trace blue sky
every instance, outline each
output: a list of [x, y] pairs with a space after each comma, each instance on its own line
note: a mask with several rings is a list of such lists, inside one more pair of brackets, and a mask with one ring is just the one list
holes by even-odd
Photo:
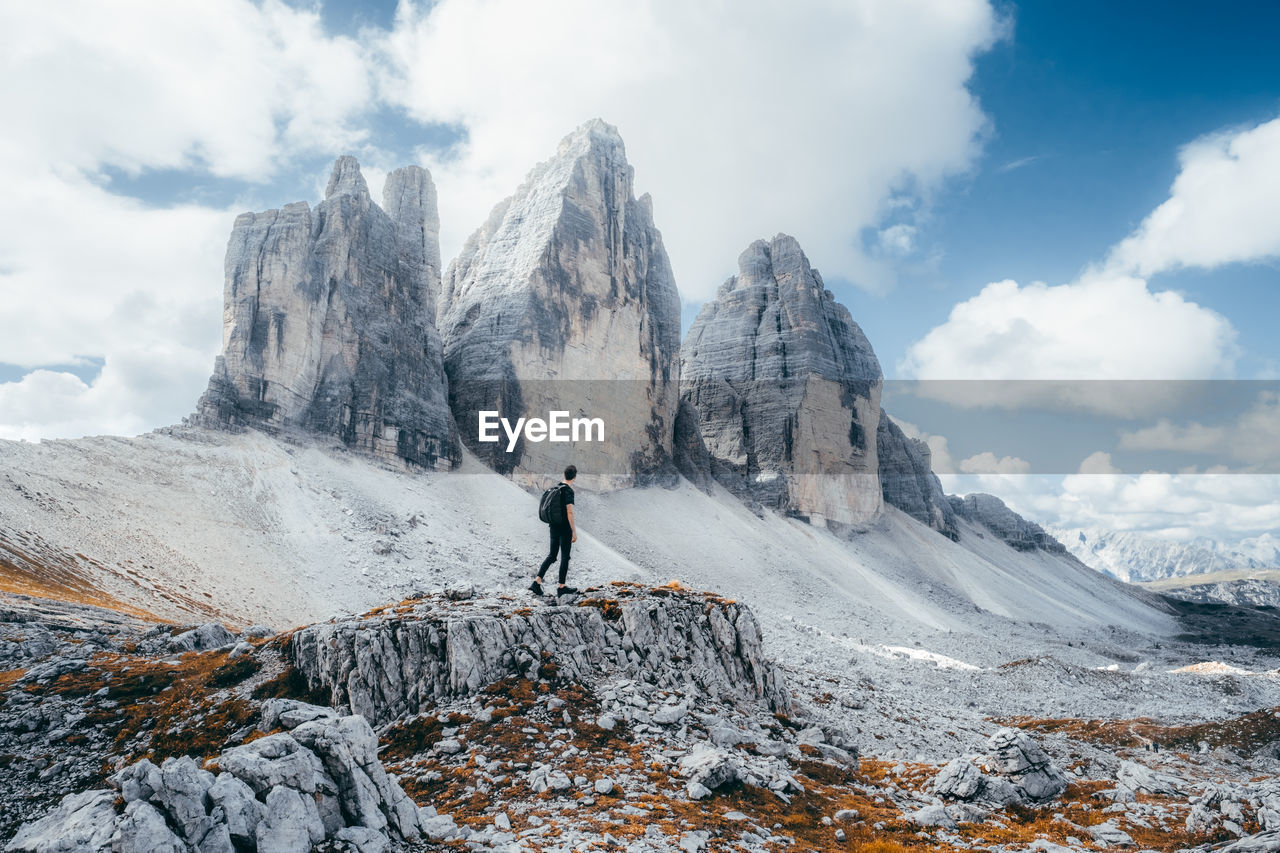
[[[641, 193], [649, 190], [691, 322], [752, 239], [793, 233], [871, 339], [891, 379], [1255, 379], [1280, 377], [1280, 347], [1272, 330], [1280, 265], [1280, 4], [1256, 3], [855, 0], [837, 4], [740, 0], [727, 27], [724, 7], [671, 0], [518, 0], [354, 3], [215, 0], [180, 8], [164, 0], [108, 8], [91, 0], [0, 6], [0, 112], [8, 117], [0, 147], [13, 176], [0, 215], [0, 438], [36, 439], [102, 433], [132, 434], [175, 422], [194, 408], [221, 342], [222, 251], [235, 213], [319, 198], [333, 157], [356, 153], [375, 192], [386, 170], [413, 161], [430, 167], [439, 190], [446, 257], [574, 126], [597, 115], [620, 127]], [[1269, 386], [1238, 385], [1232, 409], [1207, 412], [1152, 391], [1130, 399], [1072, 391], [1063, 399], [1030, 382], [1004, 400], [905, 400], [897, 413], [934, 446], [940, 469], [996, 478], [1024, 470], [1036, 445], [1019, 432], [1090, 416], [1050, 466], [1105, 471], [1153, 458], [1280, 464], [1280, 413]], [[1280, 487], [1256, 499], [1249, 532], [1280, 523]], [[1050, 516], [1054, 495], [1009, 489]], [[1240, 442], [1276, 451], [1265, 460], [1236, 458]], [[1218, 505], [1205, 529], [1231, 514]]]
[[[993, 125], [972, 175], [956, 179], [940, 197], [923, 238], [942, 252], [936, 273], [912, 278], [882, 301], [840, 293], [857, 306], [855, 313], [889, 368], [924, 330], [942, 321], [953, 304], [988, 282], [1006, 278], [1062, 284], [1099, 259], [1166, 197], [1179, 169], [1176, 151], [1187, 142], [1224, 127], [1255, 124], [1280, 116], [1280, 55], [1274, 40], [1280, 29], [1280, 5], [1272, 3], [1086, 2], [1033, 2], [1001, 5], [1014, 21], [1013, 35], [977, 60], [972, 87]], [[1280, 305], [1280, 269], [1275, 260], [1163, 274], [1157, 282], [1161, 288], [1181, 290], [1232, 319], [1245, 352], [1239, 371], [1244, 378], [1271, 367], [1280, 352], [1272, 318]]]

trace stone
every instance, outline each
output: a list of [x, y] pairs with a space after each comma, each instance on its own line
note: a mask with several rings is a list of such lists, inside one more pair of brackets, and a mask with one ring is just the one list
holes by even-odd
[[121, 819], [116, 823], [116, 830], [109, 847], [115, 853], [185, 853], [189, 848], [169, 827], [160, 811], [149, 803], [141, 800], [137, 800], [128, 804]]
[[878, 473], [877, 448], [882, 372], [870, 344], [845, 307], [836, 302], [794, 238], [780, 233], [770, 241], [757, 240], [738, 257], [739, 272], [721, 286], [715, 299], [704, 304], [687, 335], [681, 353], [681, 395], [698, 413], [699, 428], [715, 479], [744, 500], [818, 523], [848, 526], [865, 524], [878, 515], [883, 503]]
[[955, 512], [931, 466], [932, 455], [928, 444], [920, 439], [908, 437], [888, 413], [882, 410], [877, 433], [878, 472], [884, 503], [899, 509], [954, 541], [958, 541], [959, 535]]
[[686, 778], [689, 783], [698, 783], [711, 790], [739, 779], [739, 768], [732, 755], [725, 750], [700, 744], [679, 760], [678, 768], [680, 775]]
[[1130, 835], [1119, 828], [1114, 819], [1085, 828], [1094, 841], [1103, 846], [1114, 846], [1129, 847], [1135, 845]]
[[593, 785], [593, 789], [596, 794], [602, 796], [611, 794], [614, 790], [614, 783], [612, 779], [605, 777], [596, 780]]
[[339, 716], [334, 709], [326, 706], [320, 706], [285, 698], [269, 698], [263, 702], [260, 714], [261, 718], [260, 729], [268, 732], [278, 727], [290, 730], [304, 723], [321, 718], [335, 719]]
[[973, 757], [955, 758], [941, 769], [934, 779], [933, 792], [942, 797], [967, 801], [977, 798], [984, 788], [984, 775], [973, 762]]
[[256, 829], [263, 816], [263, 805], [255, 798], [253, 789], [230, 773], [223, 772], [218, 774], [208, 793], [211, 804], [222, 811], [229, 834], [233, 842], [243, 847], [256, 842]]
[[227, 646], [233, 646], [237, 641], [237, 637], [220, 624], [209, 623], [179, 634], [170, 639], [169, 644], [174, 651], [203, 651], [217, 649]]
[[291, 788], [281, 786], [270, 789], [265, 798], [263, 818], [256, 828], [256, 844], [258, 853], [309, 853], [313, 844], [319, 843], [325, 836], [324, 828], [313, 801]]
[[939, 804], [932, 804], [904, 815], [905, 819], [920, 826], [935, 827], [940, 827], [948, 829], [957, 829], [957, 823], [948, 812], [945, 807]]
[[23, 824], [4, 849], [16, 853], [53, 853], [57, 851], [94, 851], [109, 849], [115, 829], [116, 814], [114, 804], [116, 792], [106, 790], [91, 790], [66, 796], [55, 808], [42, 818]]
[[[471, 235], [446, 273], [438, 312], [452, 406], [464, 443], [490, 467], [526, 485], [539, 484], [571, 460], [578, 465], [583, 486], [605, 489], [655, 482], [674, 483], [673, 436], [679, 400], [680, 299], [648, 196], [633, 197], [633, 172], [617, 129], [597, 119], [582, 125], [561, 142], [554, 157], [534, 168], [514, 195], [494, 207], [487, 222]], [[479, 411], [496, 411], [514, 423], [518, 417], [546, 419], [553, 410], [605, 421], [604, 441], [555, 443], [521, 438], [509, 453], [506, 441], [479, 442]]]
[[1068, 784], [1065, 775], [1053, 764], [1040, 746], [1025, 732], [1016, 729], [1002, 728], [992, 735], [988, 742], [989, 760], [997, 772], [1006, 778], [1030, 800], [1037, 801], [1053, 798], [1064, 792]]
[[355, 826], [342, 828], [335, 833], [334, 837], [340, 844], [345, 845], [345, 849], [357, 853], [383, 853], [391, 846], [387, 836], [364, 827]]
[[1117, 770], [1116, 779], [1119, 784], [1137, 793], [1175, 797], [1186, 796], [1187, 786], [1185, 782], [1171, 775], [1159, 773], [1137, 762], [1122, 760]]
[[356, 159], [344, 156], [335, 163], [324, 200], [313, 210], [304, 201], [266, 212], [243, 214], [236, 219], [226, 254], [223, 347], [193, 423], [232, 429], [254, 427], [275, 433], [296, 432], [332, 436], [348, 446], [386, 460], [432, 468], [449, 468], [459, 460], [455, 426], [448, 407], [440, 338], [434, 323], [440, 268], [435, 190], [428, 172], [415, 166], [399, 169], [387, 175], [381, 208], [373, 202]]
[[261, 738], [244, 745], [231, 748], [218, 758], [218, 767], [244, 782], [260, 797], [279, 786], [285, 786], [307, 793], [316, 793], [318, 786], [332, 788], [332, 781], [325, 777], [323, 765], [314, 753], [304, 747], [290, 734], [280, 733]]

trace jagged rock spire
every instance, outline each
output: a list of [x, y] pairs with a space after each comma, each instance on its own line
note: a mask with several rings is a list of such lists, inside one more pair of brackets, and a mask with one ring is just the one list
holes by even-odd
[[223, 348], [207, 390], [197, 406], [199, 422], [230, 427], [252, 426], [274, 432], [300, 431], [334, 436], [350, 446], [384, 458], [434, 467], [449, 467], [457, 458], [456, 434], [448, 408], [439, 336], [434, 326], [434, 298], [439, 282], [438, 213], [430, 175], [415, 166], [388, 175], [384, 210], [372, 202], [356, 159], [345, 155], [335, 163], [324, 200], [313, 210], [303, 201], [260, 213], [244, 213], [236, 219], [227, 249]]
[[810, 520], [855, 526], [873, 518], [882, 508], [876, 450], [882, 372], [870, 344], [845, 307], [836, 302], [794, 238], [780, 233], [770, 241], [756, 240], [739, 256], [739, 270], [700, 311], [682, 346], [682, 395], [698, 412], [701, 431], [716, 479], [740, 496]]
[[[597, 486], [620, 486], [670, 475], [674, 421], [678, 402], [679, 297], [648, 197], [634, 198], [633, 171], [616, 128], [594, 119], [564, 138], [553, 158], [536, 166], [513, 196], [495, 206], [487, 222], [472, 235], [446, 274], [438, 312], [453, 409], [464, 440], [493, 468], [522, 480], [540, 480], [572, 459]], [[509, 418], [546, 416], [552, 409], [601, 418], [606, 422], [605, 442], [560, 445], [522, 441], [509, 453], [505, 443], [478, 443], [477, 412], [497, 409]]]

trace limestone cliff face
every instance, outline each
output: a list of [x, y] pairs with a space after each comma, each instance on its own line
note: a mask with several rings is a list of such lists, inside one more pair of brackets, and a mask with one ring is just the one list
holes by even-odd
[[716, 479], [741, 497], [811, 520], [854, 526], [872, 519], [883, 506], [876, 459], [882, 372], [869, 342], [845, 308], [837, 303], [792, 236], [779, 235], [771, 241], [755, 241], [739, 258], [739, 272], [721, 287], [714, 301], [706, 303], [687, 335], [682, 352], [682, 395], [698, 413], [701, 432]]
[[337, 436], [347, 445], [380, 457], [441, 469], [457, 460], [456, 433], [448, 407], [440, 341], [434, 322], [440, 267], [436, 195], [429, 173], [415, 166], [395, 170], [386, 179], [383, 208], [373, 202], [355, 158], [343, 157], [336, 161], [324, 200], [312, 210], [306, 202], [237, 217], [227, 249], [223, 347], [208, 388], [198, 404], [198, 420], [216, 425], [251, 426], [274, 432], [297, 431]]
[[888, 415], [882, 411], [879, 425], [877, 447], [879, 459], [879, 475], [884, 502], [905, 512], [909, 515], [954, 540], [959, 539], [955, 510], [945, 494], [940, 482], [931, 467], [931, 451], [924, 441], [908, 437]]
[[[577, 463], [585, 483], [606, 487], [642, 483], [672, 474], [672, 439], [678, 403], [679, 297], [648, 197], [633, 197], [633, 172], [616, 129], [595, 119], [563, 139], [554, 158], [536, 166], [513, 196], [495, 207], [488, 221], [471, 236], [445, 276], [438, 314], [450, 387], [450, 401], [464, 441], [492, 468], [526, 482], [552, 475], [570, 458]], [[511, 453], [504, 442], [479, 443], [477, 412], [496, 409], [513, 422], [519, 417], [545, 418], [553, 409], [605, 420], [605, 442], [558, 444], [520, 440]]]

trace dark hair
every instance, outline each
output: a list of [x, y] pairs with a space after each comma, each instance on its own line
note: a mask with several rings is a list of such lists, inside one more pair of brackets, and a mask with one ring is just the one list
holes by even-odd
[[564, 469], [564, 481], [572, 481], [577, 475], [577, 469], [575, 465], [571, 464]]

